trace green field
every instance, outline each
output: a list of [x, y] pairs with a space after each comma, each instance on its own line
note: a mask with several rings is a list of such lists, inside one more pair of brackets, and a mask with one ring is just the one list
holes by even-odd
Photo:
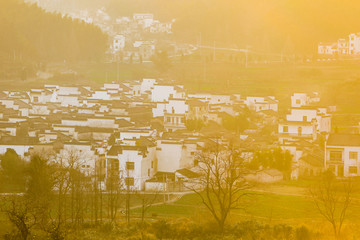
[[[314, 181], [286, 181], [269, 185], [268, 184], [256, 186], [244, 200], [241, 205], [245, 210], [234, 210], [231, 216], [231, 221], [242, 221], [252, 219], [270, 223], [282, 223], [305, 224], [312, 222], [324, 222], [323, 217], [319, 214], [309, 193], [309, 186], [316, 184]], [[148, 217], [154, 216], [162, 217], [177, 218], [181, 217], [186, 218], [196, 218], [200, 216], [208, 216], [204, 218], [209, 221], [209, 212], [202, 203], [200, 197], [193, 193], [182, 196], [179, 200], [172, 203], [163, 204], [150, 207], [147, 213]], [[360, 193], [356, 191], [353, 195], [354, 200], [348, 212], [348, 219], [353, 223], [359, 223], [360, 204]], [[140, 213], [140, 209], [134, 209], [133, 212], [135, 216]]]

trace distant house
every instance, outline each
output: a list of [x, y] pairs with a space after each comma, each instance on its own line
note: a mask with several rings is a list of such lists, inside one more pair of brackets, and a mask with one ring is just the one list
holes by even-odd
[[188, 106], [188, 112], [186, 116], [187, 119], [199, 119], [203, 121], [205, 123], [207, 123], [209, 116], [208, 117], [209, 111], [209, 104], [206, 102], [196, 99], [189, 99], [185, 102]]
[[302, 177], [308, 177], [319, 176], [324, 170], [325, 169], [324, 152], [320, 150], [316, 151], [307, 151], [303, 153], [298, 162], [299, 170], [299, 176]]
[[332, 42], [330, 43], [319, 43], [318, 48], [318, 54], [323, 55], [334, 55], [338, 53], [338, 47], [336, 42]]
[[86, 174], [90, 174], [94, 172], [96, 163], [98, 157], [95, 151], [90, 142], [81, 142], [73, 141], [64, 143], [62, 148], [57, 155], [57, 161], [65, 161], [65, 164], [68, 165], [75, 164], [75, 167], [78, 167], [82, 172]]
[[113, 53], [116, 53], [122, 50], [123, 48], [124, 50], [125, 44], [125, 36], [123, 35], [115, 35], [113, 38], [113, 39], [111, 47]]
[[321, 55], [330, 55], [328, 56], [335, 55], [356, 55], [360, 54], [360, 33], [353, 33], [349, 34], [348, 39], [340, 38], [337, 42], [323, 43], [319, 43], [318, 46], [318, 54]]
[[310, 105], [311, 104], [320, 102], [320, 97], [318, 93], [316, 92], [314, 92], [309, 94], [307, 93], [294, 93], [291, 97], [291, 107], [296, 108], [297, 108]]
[[271, 183], [278, 182], [282, 180], [283, 180], [283, 173], [278, 170], [274, 169], [266, 169], [250, 174], [248, 174], [245, 178], [249, 181], [259, 182], [264, 183]]
[[281, 119], [279, 122], [278, 130], [281, 143], [284, 139], [305, 138], [312, 140], [316, 140], [318, 134], [323, 133], [329, 134], [331, 130], [331, 115], [327, 113], [326, 108], [310, 107], [302, 106], [297, 108], [293, 108], [290, 110], [290, 114], [287, 114], [285, 119]]
[[164, 172], [158, 171], [153, 177], [153, 178], [146, 180], [145, 185], [145, 191], [161, 192], [165, 192], [169, 191], [174, 190], [175, 180], [176, 180], [174, 172]]
[[360, 134], [331, 134], [326, 142], [325, 151], [325, 167], [333, 172], [336, 176], [341, 177], [359, 176], [360, 158]]
[[195, 93], [197, 94], [188, 94], [188, 97], [191, 98], [198, 99], [202, 101], [204, 101], [211, 105], [214, 104], [232, 104], [233, 102], [233, 101], [230, 95], [221, 95], [209, 94], [203, 93], [205, 94], [199, 93]]
[[202, 186], [199, 178], [202, 176], [198, 173], [186, 168], [182, 168], [184, 169], [180, 169], [175, 172], [176, 181], [178, 181], [180, 185], [181, 183], [180, 189], [184, 190], [195, 189], [201, 189]]
[[275, 99], [275, 97], [269, 96], [267, 97], [247, 97], [245, 101], [245, 103], [249, 109], [254, 110], [257, 112], [261, 111], [265, 111], [270, 110], [277, 112], [278, 110], [278, 100]]

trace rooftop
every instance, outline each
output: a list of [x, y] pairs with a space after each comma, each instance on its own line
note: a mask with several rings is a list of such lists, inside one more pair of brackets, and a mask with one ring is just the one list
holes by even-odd
[[327, 144], [327, 146], [359, 146], [360, 148], [360, 134], [331, 134], [328, 139]]

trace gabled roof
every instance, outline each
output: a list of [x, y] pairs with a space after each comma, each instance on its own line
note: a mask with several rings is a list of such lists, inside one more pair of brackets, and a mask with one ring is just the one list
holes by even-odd
[[108, 156], [119, 156], [117, 155], [122, 154], [123, 150], [142, 151], [142, 152], [146, 151], [146, 147], [142, 146], [136, 146], [118, 145], [113, 145], [107, 153]]
[[135, 125], [130, 122], [124, 119], [117, 119], [116, 118], [115, 123], [118, 124], [119, 128], [128, 127], [133, 127], [131, 126]]
[[176, 171], [176, 172], [188, 178], [197, 178], [201, 176], [197, 173], [185, 168], [181, 169]]
[[171, 172], [157, 172], [154, 176], [154, 177], [146, 181], [147, 182], [174, 182], [175, 180], [175, 173]]

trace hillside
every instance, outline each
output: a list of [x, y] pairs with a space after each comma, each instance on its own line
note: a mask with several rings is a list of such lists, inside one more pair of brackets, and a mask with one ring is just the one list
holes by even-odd
[[97, 60], [101, 58], [106, 48], [107, 38], [97, 27], [64, 17], [59, 14], [46, 12], [34, 5], [26, 4], [18, 0], [0, 0], [0, 60], [4, 63], [19, 61], [36, 62], [61, 61], [80, 61]]

